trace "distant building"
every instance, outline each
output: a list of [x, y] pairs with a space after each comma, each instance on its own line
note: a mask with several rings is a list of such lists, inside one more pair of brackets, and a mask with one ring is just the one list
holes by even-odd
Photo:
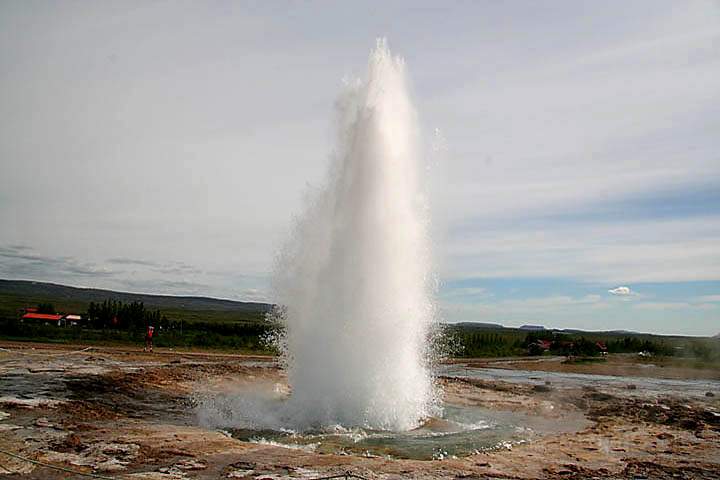
[[25, 313], [21, 318], [22, 323], [41, 323], [48, 324], [53, 323], [59, 326], [62, 319], [63, 319], [63, 315], [55, 314], [45, 314], [30, 312], [32, 313]]
[[538, 325], [523, 325], [518, 329], [522, 330], [533, 331], [542, 331], [546, 330], [544, 326]]
[[63, 320], [65, 325], [75, 326], [79, 325], [82, 319], [83, 318], [79, 315], [75, 314], [69, 314], [64, 316], [62, 320]]
[[538, 344], [542, 349], [546, 351], [550, 349], [552, 345], [552, 341], [548, 340], [538, 340]]
[[538, 340], [528, 345], [528, 355], [541, 355], [547, 352], [551, 349], [552, 345], [552, 341], [548, 340]]
[[75, 326], [79, 325], [82, 319], [81, 315], [73, 314], [47, 314], [32, 312], [28, 312], [21, 316], [22, 323], [53, 324], [59, 326], [67, 326], [65, 325]]
[[37, 307], [24, 307], [18, 309], [17, 312], [19, 318], [28, 313], [37, 313], [38, 309]]

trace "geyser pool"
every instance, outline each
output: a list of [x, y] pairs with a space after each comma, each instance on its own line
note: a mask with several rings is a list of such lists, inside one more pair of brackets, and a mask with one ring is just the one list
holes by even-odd
[[527, 426], [529, 416], [513, 412], [502, 412], [474, 407], [447, 405], [444, 410], [444, 419], [435, 418], [415, 430], [399, 432], [358, 428], [335, 427], [301, 432], [292, 431], [233, 429], [232, 436], [241, 440], [263, 444], [270, 444], [291, 448], [301, 449], [317, 453], [367, 455], [375, 455], [423, 460], [440, 459], [451, 456], [460, 457], [484, 451], [490, 451], [529, 441], [537, 436], [537, 432]]
[[277, 340], [287, 372], [290, 394], [279, 400], [239, 395], [231, 405], [208, 407], [200, 416], [207, 423], [236, 427], [305, 430], [338, 425], [382, 430], [405, 431], [418, 427], [427, 418], [442, 413], [430, 368], [431, 351], [430, 344], [435, 314], [432, 293], [434, 281], [430, 266], [427, 209], [423, 193], [419, 152], [419, 132], [416, 113], [409, 95], [404, 61], [392, 55], [384, 40], [379, 40], [369, 59], [367, 77], [347, 82], [335, 105], [337, 137], [324, 185], [308, 195], [304, 210], [297, 218], [288, 241], [281, 250], [274, 269], [273, 287], [285, 333]]

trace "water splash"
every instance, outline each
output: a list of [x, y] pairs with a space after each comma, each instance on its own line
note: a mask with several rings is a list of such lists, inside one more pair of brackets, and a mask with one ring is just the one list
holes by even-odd
[[370, 55], [367, 78], [348, 82], [336, 103], [337, 140], [324, 186], [308, 194], [306, 205], [276, 261], [273, 285], [278, 308], [275, 313], [285, 327], [281, 337], [277, 339], [288, 376], [290, 395], [268, 387], [204, 400], [198, 411], [201, 424], [259, 430], [333, 430], [339, 426], [401, 431], [418, 427], [427, 418], [441, 413], [430, 369], [430, 338], [434, 333], [433, 278], [431, 274], [426, 204], [422, 192], [422, 173], [418, 152], [419, 134], [416, 113], [409, 96], [404, 61], [392, 56], [384, 40], [380, 40]]
[[289, 400], [294, 414], [293, 423], [302, 426], [342, 424], [397, 430], [411, 429], [436, 411], [436, 394], [429, 370], [429, 340], [434, 316], [426, 205], [424, 200], [418, 151], [419, 134], [416, 113], [409, 95], [404, 60], [392, 56], [385, 41], [380, 39], [370, 56], [367, 79], [348, 82], [337, 102], [337, 148], [332, 155], [326, 186], [313, 193], [274, 269], [274, 287], [287, 331], [282, 341], [292, 394]]

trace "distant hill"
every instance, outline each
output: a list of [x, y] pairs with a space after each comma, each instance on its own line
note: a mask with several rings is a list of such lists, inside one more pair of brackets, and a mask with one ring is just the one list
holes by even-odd
[[543, 331], [547, 329], [544, 326], [540, 325], [523, 325], [519, 327], [520, 330], [531, 331]]
[[44, 302], [52, 303], [61, 311], [83, 311], [90, 302], [100, 302], [109, 299], [125, 302], [141, 301], [150, 309], [159, 309], [164, 312], [175, 313], [178, 318], [183, 317], [192, 320], [245, 321], [260, 319], [272, 308], [272, 304], [255, 302], [245, 302], [205, 297], [160, 295], [124, 292], [90, 288], [81, 288], [42, 282], [19, 280], [0, 280], [0, 313], [6, 316], [15, 315], [18, 308]]
[[[472, 322], [460, 322], [458, 323], [447, 324], [447, 326], [464, 330], [488, 330], [521, 332], [525, 333], [538, 332], [551, 332], [559, 334], [594, 335], [623, 336], [634, 336], [653, 335], [648, 333], [643, 333], [627, 330], [612, 330], [608, 331], [598, 330], [587, 330], [571, 328], [562, 329], [554, 328], [549, 329], [540, 325], [523, 325], [519, 327], [512, 327], [494, 323]], [[720, 338], [720, 333], [713, 338]]]
[[249, 312], [254, 311], [268, 312], [271, 308], [271, 304], [255, 302], [245, 302], [207, 297], [161, 295], [123, 292], [89, 288], [81, 288], [49, 283], [19, 280], [0, 280], [0, 294], [6, 294], [50, 297], [82, 302], [101, 302], [109, 298], [125, 302], [142, 301], [147, 307], [177, 309], [237, 311]]
[[504, 325], [493, 323], [471, 322], [459, 322], [461, 323], [452, 324], [455, 326], [468, 329], [493, 329], [491, 330], [500, 329], [505, 329]]

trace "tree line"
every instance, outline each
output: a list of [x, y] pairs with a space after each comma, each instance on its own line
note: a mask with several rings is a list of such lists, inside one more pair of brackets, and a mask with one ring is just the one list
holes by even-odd
[[148, 325], [152, 325], [159, 326], [163, 323], [168, 323], [167, 318], [161, 314], [160, 309], [152, 310], [146, 309], [143, 302], [135, 301], [128, 303], [109, 299], [100, 303], [90, 302], [86, 314], [89, 327], [99, 329], [133, 330], [144, 328]]
[[[665, 341], [634, 336], [626, 336], [615, 338], [609, 336], [601, 337], [593, 335], [588, 336], [546, 331], [524, 333], [516, 331], [499, 331], [481, 332], [469, 330], [464, 328], [450, 327], [448, 332], [451, 338], [448, 354], [464, 357], [491, 357], [521, 355], [541, 355], [545, 353], [554, 355], [575, 356], [597, 356], [603, 351], [602, 343], [609, 353], [635, 353], [643, 351], [662, 356], [671, 356], [677, 354], [672, 344]], [[709, 356], [704, 350], [710, 349], [703, 343], [693, 344], [688, 354], [699, 356]]]

